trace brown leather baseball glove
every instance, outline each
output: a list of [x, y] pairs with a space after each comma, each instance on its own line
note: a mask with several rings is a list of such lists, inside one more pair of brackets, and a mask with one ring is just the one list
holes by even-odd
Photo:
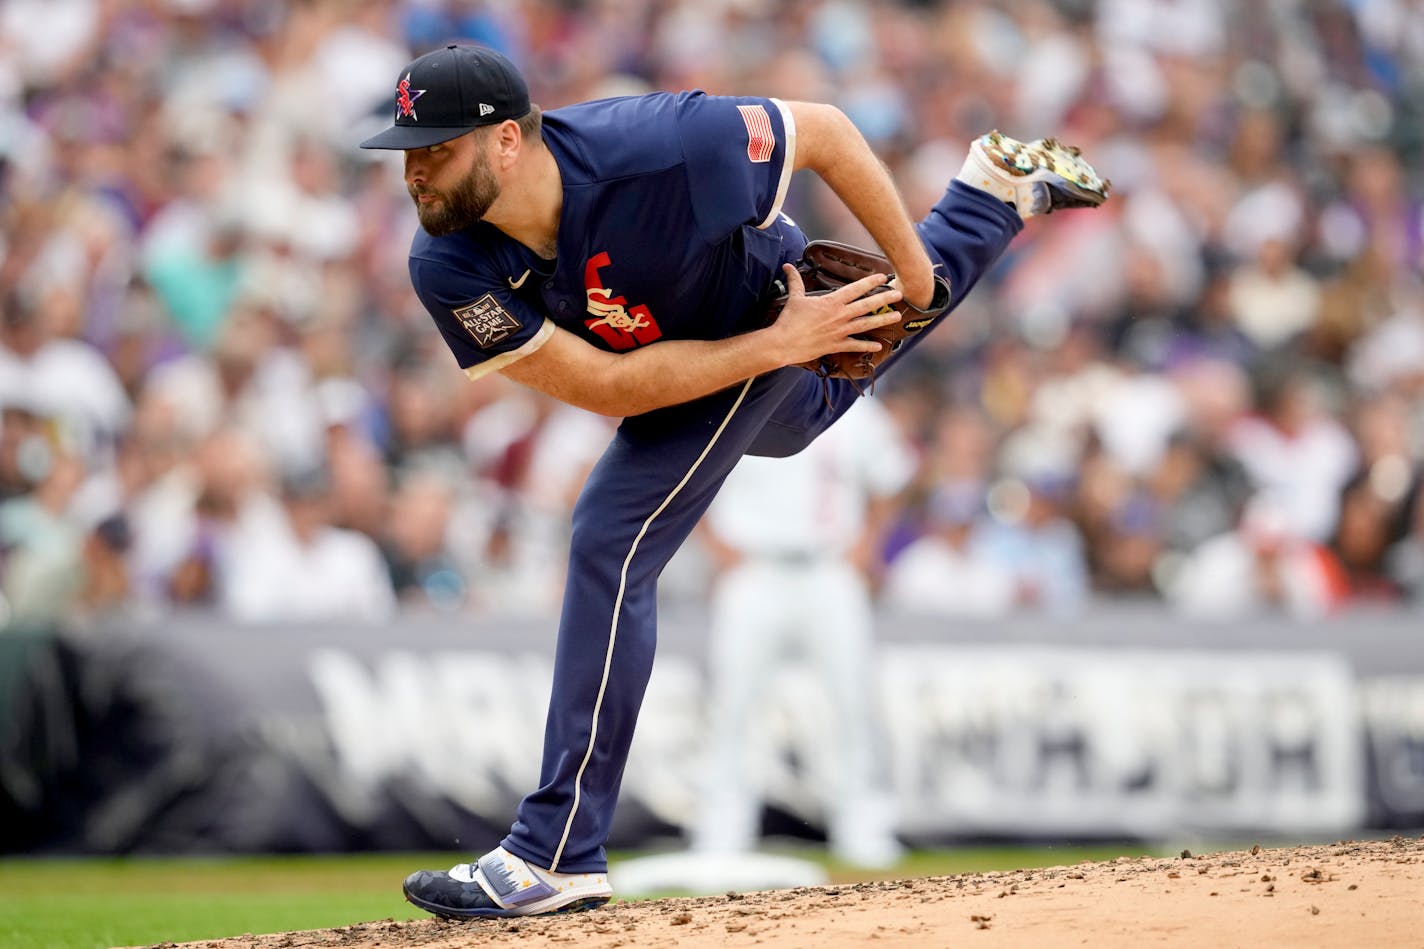
[[[904, 339], [922, 331], [947, 311], [950, 298], [950, 285], [942, 275], [936, 274], [934, 298], [929, 308], [922, 310], [904, 301], [885, 304], [901, 313], [901, 321], [860, 334], [856, 338], [878, 341], [883, 347], [875, 352], [850, 352], [830, 353], [801, 366], [825, 378], [873, 379], [879, 365], [900, 348]], [[891, 263], [883, 255], [839, 242], [819, 240], [808, 243], [797, 267], [808, 295], [825, 294], [874, 273], [891, 274]], [[782, 293], [770, 303], [767, 324], [774, 322], [788, 301], [788, 294]], [[892, 289], [889, 284], [872, 290], [871, 294], [882, 293]]]

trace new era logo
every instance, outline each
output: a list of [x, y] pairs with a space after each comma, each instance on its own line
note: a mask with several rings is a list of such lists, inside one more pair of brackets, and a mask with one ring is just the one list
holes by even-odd
[[485, 103], [479, 103], [479, 116], [483, 117], [492, 113], [495, 111], [493, 106]]

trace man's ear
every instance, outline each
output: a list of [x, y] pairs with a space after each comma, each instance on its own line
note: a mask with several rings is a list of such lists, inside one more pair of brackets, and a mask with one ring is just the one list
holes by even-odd
[[501, 168], [508, 168], [518, 158], [523, 146], [523, 136], [518, 124], [513, 120], [505, 120], [496, 127], [493, 134], [495, 139], [497, 161]]

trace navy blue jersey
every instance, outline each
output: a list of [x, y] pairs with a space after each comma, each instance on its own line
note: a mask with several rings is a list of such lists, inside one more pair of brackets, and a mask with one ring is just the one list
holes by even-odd
[[462, 368], [473, 378], [501, 368], [542, 346], [557, 325], [608, 351], [625, 351], [663, 339], [718, 339], [752, 328], [782, 260], [799, 257], [801, 236], [779, 216], [794, 163], [795, 127], [788, 109], [775, 99], [710, 96], [696, 92], [606, 99], [553, 110], [544, 115], [544, 140], [558, 163], [564, 189], [555, 261], [547, 261], [485, 222], [440, 238], [418, 230], [410, 252], [412, 284]]

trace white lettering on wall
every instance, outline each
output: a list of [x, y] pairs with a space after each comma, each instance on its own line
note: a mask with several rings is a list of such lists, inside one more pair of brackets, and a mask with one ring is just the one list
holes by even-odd
[[[1357, 684], [1345, 660], [1329, 654], [1237, 653], [1000, 646], [883, 645], [877, 668], [881, 764], [896, 799], [903, 833], [1118, 834], [1164, 835], [1215, 831], [1348, 832], [1365, 816], [1365, 766]], [[367, 797], [395, 782], [414, 782], [492, 820], [508, 820], [520, 797], [536, 787], [552, 668], [550, 656], [466, 651], [382, 653], [371, 661], [332, 647], [312, 653], [307, 669], [318, 696], [349, 814]], [[675, 655], [660, 658], [646, 696], [621, 795], [672, 825], [690, 822], [695, 811], [707, 731], [702, 671], [696, 663]], [[759, 715], [756, 757], [770, 803], [812, 822], [822, 819], [819, 789], [838, 748], [827, 726], [835, 700], [812, 673], [795, 667], [784, 672]], [[1373, 686], [1362, 700], [1398, 778], [1391, 787], [1407, 806], [1424, 808], [1424, 678]]]

